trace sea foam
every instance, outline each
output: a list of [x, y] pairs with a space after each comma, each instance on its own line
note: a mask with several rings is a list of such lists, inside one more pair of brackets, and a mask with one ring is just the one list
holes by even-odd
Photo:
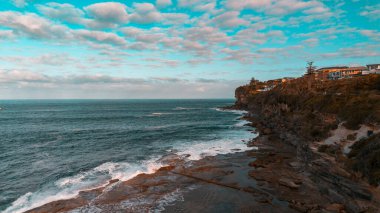
[[[142, 173], [153, 173], [163, 166], [158, 160], [161, 156], [157, 156], [156, 158], [138, 163], [122, 162], [107, 162], [87, 171], [82, 172], [76, 175], [59, 179], [52, 184], [43, 187], [39, 190], [35, 192], [29, 192], [20, 197], [11, 204], [3, 213], [12, 213], [23, 212], [43, 205], [53, 201], [72, 198], [76, 196], [81, 191], [96, 188], [107, 185], [109, 180], [114, 179], [118, 179], [122, 181], [128, 180]], [[255, 147], [249, 147], [242, 141], [257, 136], [252, 134], [248, 131], [245, 131], [247, 127], [243, 126], [249, 122], [242, 120], [238, 120], [234, 126], [238, 128], [243, 128], [239, 131], [233, 130], [225, 131], [223, 139], [207, 141], [192, 141], [191, 144], [179, 142], [172, 147], [176, 150], [178, 155], [189, 155], [188, 160], [198, 160], [208, 156], [215, 156], [219, 154], [225, 154], [246, 151]], [[158, 203], [157, 210], [163, 210], [165, 205], [173, 202], [173, 200], [181, 198], [180, 193], [175, 193], [170, 195]], [[247, 111], [235, 110], [225, 110], [214, 108], [212, 109], [223, 112], [228, 112], [243, 115]], [[159, 116], [167, 113], [152, 113], [153, 116]]]
[[23, 212], [43, 205], [53, 201], [67, 199], [75, 197], [80, 191], [92, 189], [107, 185], [109, 180], [116, 179], [123, 181], [128, 180], [142, 173], [146, 173], [148, 174], [153, 173], [163, 166], [165, 166], [158, 162], [156, 158], [154, 159], [133, 164], [124, 162], [120, 163], [108, 162], [92, 169], [70, 177], [66, 177], [58, 180], [51, 185], [42, 188], [35, 192], [29, 192], [22, 196], [12, 203], [12, 205], [5, 210], [4, 213], [14, 213]]

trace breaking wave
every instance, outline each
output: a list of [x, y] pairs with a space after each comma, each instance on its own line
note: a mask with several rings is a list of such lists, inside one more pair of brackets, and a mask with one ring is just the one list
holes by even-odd
[[[76, 196], [81, 191], [96, 188], [107, 185], [111, 179], [118, 179], [122, 181], [128, 180], [142, 173], [153, 173], [163, 166], [158, 160], [162, 156], [157, 156], [149, 160], [137, 162], [106, 162], [92, 169], [80, 173], [73, 176], [65, 177], [42, 187], [38, 191], [26, 193], [13, 202], [3, 213], [23, 212], [43, 205], [53, 201], [72, 198]], [[245, 125], [250, 122], [238, 119], [234, 125], [235, 128], [225, 131], [221, 139], [217, 139], [205, 141], [191, 141], [191, 143], [183, 143], [183, 141], [179, 141], [173, 144], [173, 150], [176, 150], [176, 154], [188, 156], [186, 160], [198, 160], [208, 156], [215, 156], [219, 154], [225, 154], [245, 151], [255, 148], [247, 147], [245, 141], [255, 136], [250, 133]], [[168, 205], [176, 200], [181, 199], [181, 192], [175, 192], [168, 195], [158, 202], [156, 210], [161, 211], [165, 209], [164, 206]], [[247, 111], [235, 110], [227, 110], [216, 108], [211, 108], [214, 110], [242, 115]], [[161, 116], [169, 113], [154, 112], [149, 116]], [[176, 107], [175, 110], [187, 110], [191, 108], [184, 108]], [[157, 126], [157, 128], [162, 128], [166, 126]]]

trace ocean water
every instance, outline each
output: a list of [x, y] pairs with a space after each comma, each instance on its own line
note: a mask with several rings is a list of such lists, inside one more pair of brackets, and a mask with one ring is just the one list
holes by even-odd
[[0, 106], [0, 212], [21, 212], [47, 203], [56, 200], [73, 197], [81, 190], [102, 186], [112, 179], [127, 180], [143, 172], [150, 173], [156, 171], [161, 165], [156, 160], [169, 153], [190, 154], [187, 160], [197, 160], [205, 156], [229, 153], [248, 149], [244, 141], [255, 136], [250, 133], [245, 121], [240, 120], [242, 112], [217, 110], [219, 107], [233, 104], [233, 100], [24, 100], [10, 101], [2, 100]]

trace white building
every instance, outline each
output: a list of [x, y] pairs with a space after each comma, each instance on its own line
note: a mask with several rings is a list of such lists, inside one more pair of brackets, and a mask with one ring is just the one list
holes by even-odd
[[368, 70], [362, 72], [363, 75], [374, 74], [380, 74], [380, 64], [371, 64], [367, 65]]

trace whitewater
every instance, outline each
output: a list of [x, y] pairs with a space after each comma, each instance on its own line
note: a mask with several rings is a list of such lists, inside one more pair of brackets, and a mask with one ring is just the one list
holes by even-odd
[[[240, 120], [245, 111], [230, 111], [222, 110], [218, 107], [232, 105], [232, 100], [63, 100], [42, 100], [38, 101], [1, 101], [0, 105], [7, 110], [1, 110], [0, 116], [1, 132], [1, 147], [5, 152], [0, 153], [1, 183], [0, 198], [0, 212], [23, 212], [56, 200], [68, 199], [76, 196], [80, 191], [96, 188], [107, 185], [110, 180], [117, 179], [124, 181], [132, 178], [141, 173], [152, 173], [164, 165], [158, 160], [164, 156], [170, 154], [185, 156], [187, 161], [198, 160], [208, 156], [245, 151], [249, 149], [246, 144], [249, 139], [255, 136], [245, 120]], [[180, 191], [162, 201], [163, 205], [171, 200], [180, 199]]]

